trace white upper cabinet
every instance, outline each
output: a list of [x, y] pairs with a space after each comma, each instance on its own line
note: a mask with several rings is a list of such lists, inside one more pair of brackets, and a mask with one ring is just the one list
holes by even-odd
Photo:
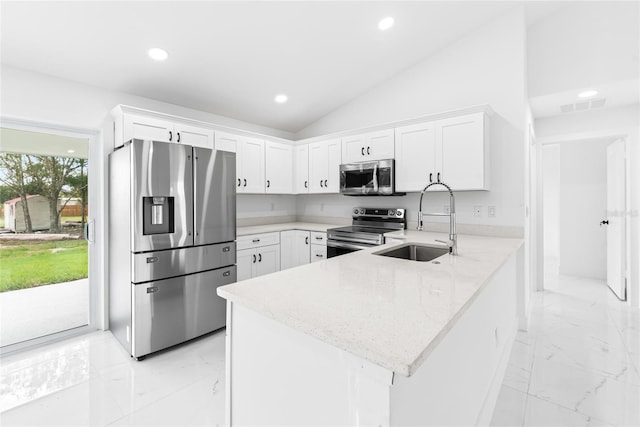
[[294, 149], [294, 186], [293, 191], [297, 194], [309, 193], [309, 145], [304, 145], [296, 146]]
[[265, 144], [265, 192], [277, 194], [291, 194], [293, 191], [293, 146], [281, 143], [267, 141]]
[[181, 123], [175, 123], [174, 128], [176, 141], [174, 142], [210, 149], [214, 149], [214, 133], [212, 129], [209, 129]]
[[240, 137], [236, 149], [236, 189], [237, 193], [265, 193], [265, 145], [262, 139], [246, 137]]
[[[489, 169], [488, 128], [484, 113], [480, 112], [424, 123], [396, 128], [395, 133], [396, 139], [395, 158], [397, 191], [420, 191], [428, 184], [439, 180], [447, 184], [454, 190], [489, 190], [488, 173]], [[435, 186], [433, 191], [443, 191], [443, 187]]]
[[435, 126], [434, 122], [428, 122], [397, 128], [395, 130], [395, 183], [396, 191], [402, 192], [421, 191], [429, 182], [429, 175], [433, 176], [435, 169]]
[[309, 193], [339, 193], [339, 168], [341, 161], [341, 143], [340, 139], [335, 139], [326, 141], [311, 143], [309, 145]]
[[215, 132], [214, 145], [216, 150], [226, 151], [233, 152], [237, 152], [237, 148], [239, 141], [241, 137], [237, 135], [230, 134], [222, 132]]
[[348, 163], [388, 159], [394, 158], [394, 129], [385, 130], [347, 137], [342, 138], [342, 159], [344, 163]]
[[139, 139], [186, 144], [200, 147], [214, 149], [214, 134], [213, 129], [205, 126], [198, 126], [197, 122], [152, 112], [147, 112], [130, 107], [118, 106], [110, 112], [114, 120], [114, 148], [118, 148], [131, 139]]

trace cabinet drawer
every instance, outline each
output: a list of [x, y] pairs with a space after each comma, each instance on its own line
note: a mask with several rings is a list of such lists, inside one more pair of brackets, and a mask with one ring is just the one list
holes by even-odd
[[311, 263], [315, 262], [320, 261], [327, 259], [327, 249], [326, 245], [320, 244], [312, 244], [311, 247]]
[[280, 244], [280, 233], [276, 232], [272, 233], [265, 233], [249, 235], [242, 236], [238, 236], [237, 241], [237, 250], [241, 250], [245, 249], [265, 246], [269, 245]]
[[326, 233], [324, 232], [311, 232], [311, 243], [315, 245], [326, 245]]

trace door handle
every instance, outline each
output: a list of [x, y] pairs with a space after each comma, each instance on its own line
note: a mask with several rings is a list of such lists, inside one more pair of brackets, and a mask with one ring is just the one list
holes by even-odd
[[253, 254], [253, 263], [256, 263], [256, 256], [257, 255]]
[[261, 262], [262, 258], [261, 254], [258, 254], [258, 262]]
[[609, 224], [609, 220], [603, 220], [600, 222], [600, 226], [604, 225], [608, 225]]

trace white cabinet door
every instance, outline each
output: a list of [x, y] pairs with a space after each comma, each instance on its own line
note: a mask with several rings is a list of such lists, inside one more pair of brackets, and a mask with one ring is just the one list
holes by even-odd
[[382, 131], [374, 132], [366, 134], [366, 146], [363, 148], [366, 155], [366, 160], [375, 160], [394, 159], [394, 129], [388, 129]]
[[237, 151], [237, 147], [240, 141], [240, 137], [236, 135], [219, 132], [215, 132], [215, 149], [224, 151], [235, 152]]
[[299, 194], [309, 193], [309, 145], [296, 146], [294, 150], [294, 193]]
[[308, 264], [310, 261], [310, 232], [301, 230], [289, 230], [281, 232], [280, 255], [281, 270], [283, 270], [301, 265]]
[[341, 143], [339, 139], [333, 139], [325, 142], [327, 153], [326, 157], [327, 159], [327, 176], [324, 183], [324, 192], [329, 193], [339, 193], [340, 183], [340, 173], [339, 168], [342, 161], [341, 150]]
[[342, 156], [343, 162], [347, 163], [368, 161], [390, 159], [394, 157], [394, 129], [387, 129], [385, 130], [342, 138]]
[[254, 267], [255, 249], [247, 249], [243, 250], [237, 250], [237, 281], [247, 280], [254, 276], [253, 271]]
[[366, 134], [358, 135], [347, 137], [342, 138], [342, 158], [345, 159], [345, 163], [361, 162], [367, 160], [367, 155], [365, 151], [366, 141]]
[[214, 148], [214, 134], [213, 130], [195, 126], [177, 123], [174, 125], [176, 142], [197, 147], [212, 149]]
[[289, 194], [293, 193], [293, 148], [291, 145], [267, 141], [265, 144], [265, 179], [266, 183], [265, 192], [275, 194]]
[[320, 193], [324, 192], [324, 181], [328, 174], [328, 150], [325, 142], [309, 143], [309, 193]]
[[254, 277], [256, 277], [275, 272], [280, 271], [280, 245], [271, 245], [255, 249], [257, 258], [255, 265], [255, 273]]
[[[440, 174], [440, 179], [455, 190], [473, 190], [488, 189], [488, 183], [486, 178], [488, 157], [485, 148], [484, 113], [475, 113], [467, 115], [440, 120], [435, 122], [436, 142], [436, 168]], [[433, 179], [437, 180], [437, 176]]]
[[176, 136], [174, 130], [174, 122], [152, 117], [142, 116], [131, 114], [124, 114], [123, 121], [123, 143], [132, 139], [140, 139], [170, 142], [176, 142]]
[[429, 184], [429, 176], [434, 177], [436, 173], [435, 160], [434, 156], [435, 152], [435, 143], [434, 122], [428, 122], [397, 128], [395, 130], [395, 182], [396, 190], [402, 192], [410, 192], [421, 191], [425, 186]]
[[236, 188], [238, 193], [265, 193], [264, 156], [264, 142], [262, 139], [242, 137], [237, 147], [236, 166], [236, 176], [240, 181], [240, 186]]

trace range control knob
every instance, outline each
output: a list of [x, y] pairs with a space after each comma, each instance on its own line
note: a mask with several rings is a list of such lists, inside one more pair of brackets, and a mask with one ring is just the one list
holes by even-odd
[[400, 217], [401, 215], [402, 217], [403, 212], [401, 210], [397, 210], [396, 212], [396, 216]]
[[365, 213], [365, 209], [360, 209], [359, 213], [362, 215]]
[[357, 210], [359, 209], [354, 209], [353, 213], [357, 215], [359, 211]]

